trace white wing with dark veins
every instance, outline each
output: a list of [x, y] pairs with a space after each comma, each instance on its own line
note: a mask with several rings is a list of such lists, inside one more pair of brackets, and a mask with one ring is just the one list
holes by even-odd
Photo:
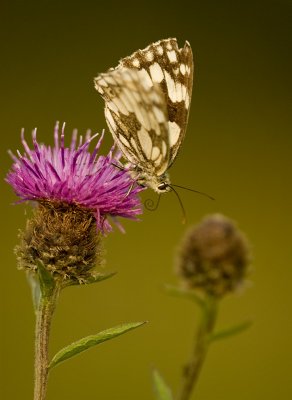
[[123, 58], [120, 62], [118, 67], [125, 67], [139, 70], [146, 79], [158, 84], [164, 94], [168, 117], [168, 124], [170, 153], [169, 166], [172, 164], [177, 155], [179, 149], [185, 136], [187, 125], [191, 99], [193, 82], [193, 57], [190, 44], [186, 41], [183, 48], [179, 48], [176, 39], [171, 38], [158, 41], [141, 50], [136, 51], [130, 56]]
[[110, 130], [115, 140], [127, 160], [136, 166], [149, 177], [158, 178], [164, 174], [175, 160], [185, 136], [191, 100], [193, 79], [193, 58], [190, 44], [186, 41], [183, 48], [179, 48], [176, 39], [170, 38], [153, 43], [144, 49], [136, 51], [130, 56], [123, 58], [119, 63], [117, 67], [99, 75], [95, 80], [95, 86], [105, 101], [105, 115]]
[[168, 117], [166, 106], [163, 94], [158, 86], [149, 79], [147, 80], [142, 72], [124, 67], [110, 70], [107, 73], [101, 74], [95, 79], [95, 86], [105, 101], [105, 116], [110, 130], [116, 142], [127, 160], [142, 170], [150, 174], [161, 175], [167, 170], [169, 163]]

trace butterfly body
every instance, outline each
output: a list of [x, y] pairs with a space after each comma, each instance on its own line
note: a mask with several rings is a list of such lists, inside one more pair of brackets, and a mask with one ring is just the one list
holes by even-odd
[[105, 101], [105, 116], [110, 130], [115, 141], [126, 159], [132, 166], [133, 175], [139, 184], [152, 188], [159, 193], [170, 191], [170, 180], [167, 172], [177, 155], [185, 135], [191, 98], [193, 75], [193, 63], [191, 47], [187, 41], [181, 50], [177, 44], [176, 39], [165, 39], [152, 44], [142, 50], [137, 51], [131, 55], [122, 59], [117, 67], [111, 69], [95, 78], [95, 86]]

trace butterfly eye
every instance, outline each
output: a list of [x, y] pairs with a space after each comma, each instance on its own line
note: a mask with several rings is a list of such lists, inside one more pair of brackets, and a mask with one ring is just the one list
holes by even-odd
[[158, 190], [163, 191], [164, 191], [170, 186], [166, 183], [164, 182], [158, 185]]

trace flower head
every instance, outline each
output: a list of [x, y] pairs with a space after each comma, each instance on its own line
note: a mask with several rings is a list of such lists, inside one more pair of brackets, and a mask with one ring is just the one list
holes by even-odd
[[97, 155], [102, 141], [102, 135], [92, 152], [88, 151], [91, 142], [97, 135], [91, 136], [89, 131], [83, 144], [81, 135], [77, 145], [77, 131], [73, 132], [70, 146], [65, 148], [64, 139], [64, 125], [60, 136], [59, 126], [57, 122], [54, 135], [55, 142], [54, 147], [38, 144], [36, 137], [36, 130], [33, 131], [33, 150], [29, 147], [22, 132], [22, 142], [24, 149], [24, 154], [17, 153], [18, 157], [11, 153], [14, 163], [11, 170], [5, 179], [13, 188], [22, 201], [29, 200], [57, 203], [73, 204], [91, 211], [95, 217], [98, 228], [103, 231], [109, 231], [111, 227], [107, 219], [108, 215], [114, 218], [121, 217], [135, 219], [142, 211], [141, 203], [137, 195], [142, 189], [139, 185], [136, 185], [128, 172], [117, 167], [121, 154], [113, 155], [113, 148], [107, 156]]
[[43, 201], [33, 211], [33, 216], [27, 222], [26, 229], [19, 233], [20, 242], [15, 249], [19, 269], [25, 269], [30, 272], [36, 272], [38, 268], [38, 262], [41, 262], [46, 269], [57, 279], [61, 282], [66, 285], [78, 282], [83, 283], [95, 276], [98, 267], [104, 265], [102, 235], [96, 228], [96, 223], [93, 214], [88, 210], [72, 204], [47, 202]]
[[180, 247], [177, 262], [177, 272], [187, 287], [200, 289], [204, 292], [214, 296], [220, 297], [231, 291], [235, 290], [243, 281], [245, 277], [250, 259], [249, 247], [244, 236], [232, 221], [224, 216], [219, 214], [215, 214], [207, 217], [198, 225], [191, 228], [186, 234]]

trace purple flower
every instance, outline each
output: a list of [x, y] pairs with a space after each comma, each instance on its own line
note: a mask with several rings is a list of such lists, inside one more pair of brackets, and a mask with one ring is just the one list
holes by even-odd
[[73, 131], [70, 147], [65, 147], [64, 140], [64, 124], [60, 136], [58, 122], [55, 127], [54, 138], [55, 143], [54, 147], [42, 145], [37, 142], [35, 129], [32, 135], [34, 148], [30, 149], [25, 139], [22, 131], [22, 143], [25, 151], [23, 156], [17, 151], [18, 157], [11, 153], [14, 163], [6, 178], [7, 182], [12, 186], [15, 192], [23, 202], [27, 200], [61, 202], [78, 205], [93, 211], [99, 229], [103, 231], [110, 231], [111, 227], [107, 219], [107, 215], [113, 218], [120, 217], [135, 219], [137, 215], [142, 213], [142, 208], [138, 193], [143, 189], [135, 183], [128, 172], [117, 168], [121, 155], [113, 153], [113, 147], [107, 156], [97, 155], [104, 135], [102, 135], [92, 152], [88, 151], [91, 142], [97, 135], [91, 136], [88, 131], [83, 144], [81, 135], [77, 145], [77, 130]]

